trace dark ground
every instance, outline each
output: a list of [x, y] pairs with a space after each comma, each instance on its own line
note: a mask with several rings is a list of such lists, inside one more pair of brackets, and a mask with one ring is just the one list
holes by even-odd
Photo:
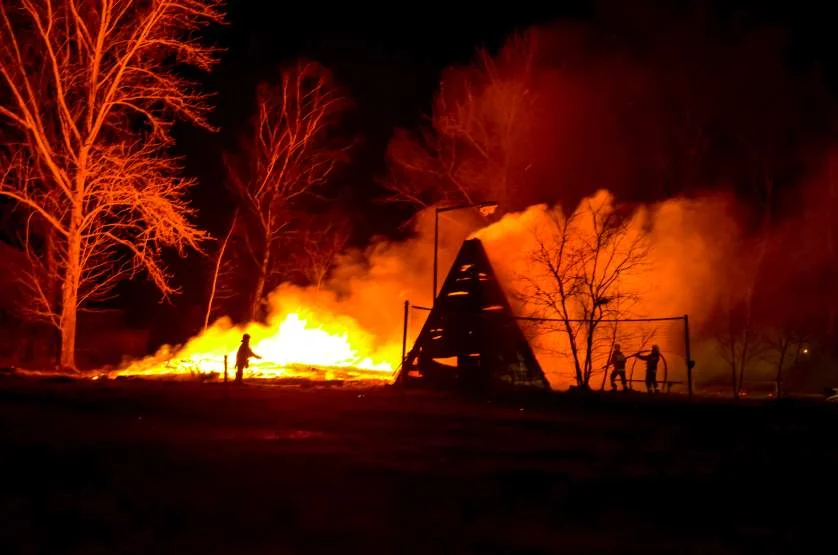
[[[49, 383], [4, 379], [0, 389], [0, 553], [202, 554], [279, 553], [743, 553], [810, 552], [825, 539], [834, 543], [835, 492], [838, 481], [838, 412], [830, 406], [691, 404], [681, 401], [618, 396], [584, 401], [567, 395], [521, 409], [522, 403], [464, 401], [437, 395], [387, 390], [310, 390], [254, 387], [226, 391], [222, 385], [154, 383]], [[826, 542], [818, 552], [835, 549]]]

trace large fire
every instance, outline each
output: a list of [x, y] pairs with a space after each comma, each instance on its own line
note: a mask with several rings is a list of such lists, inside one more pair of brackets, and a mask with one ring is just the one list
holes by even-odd
[[[237, 326], [224, 317], [181, 347], [162, 347], [156, 354], [120, 368], [108, 375], [223, 380], [225, 357], [230, 378], [235, 374], [235, 356], [243, 334], [250, 333], [252, 350], [263, 358], [251, 360], [245, 379], [371, 382], [385, 383], [393, 381], [401, 357], [404, 301], [428, 307], [432, 266], [433, 211], [426, 211], [418, 217], [415, 238], [397, 242], [378, 241], [363, 251], [348, 252], [340, 261], [327, 285], [320, 289], [282, 285], [271, 295], [268, 321]], [[716, 270], [723, 267], [737, 233], [724, 198], [709, 197], [695, 200], [676, 199], [652, 206], [637, 207], [628, 234], [645, 233], [650, 244], [649, 266], [641, 275], [625, 271], [620, 277], [620, 292], [637, 291], [640, 298], [630, 306], [621, 307], [621, 319], [689, 315], [693, 328], [698, 330], [721, 294]], [[527, 315], [532, 311], [521, 294], [521, 276], [539, 277], [539, 268], [531, 263], [536, 232], [551, 222], [548, 206], [540, 205], [518, 213], [511, 213], [490, 224], [466, 210], [444, 219], [439, 243], [440, 279], [444, 279], [464, 239], [474, 233], [482, 241], [495, 270], [518, 314]], [[612, 341], [619, 341], [630, 354], [658, 343], [669, 364], [669, 379], [684, 379], [684, 322], [678, 321], [602, 326], [603, 347], [595, 350], [597, 381], [607, 374], [602, 369]], [[560, 389], [574, 383], [571, 361], [567, 358], [567, 337], [559, 330], [527, 324], [525, 331], [552, 387]], [[407, 347], [411, 347], [428, 313], [413, 310], [409, 311]], [[577, 209], [614, 202], [609, 192], [601, 191], [581, 202]]]
[[251, 348], [262, 359], [252, 359], [244, 378], [273, 379], [306, 378], [314, 380], [369, 381], [387, 382], [391, 381], [400, 356], [401, 345], [380, 345], [375, 336], [361, 327], [354, 318], [334, 314], [324, 308], [300, 303], [298, 299], [284, 301], [280, 300], [274, 302], [282, 307], [273, 313], [266, 324], [254, 323], [241, 327], [233, 326], [228, 319], [222, 318], [205, 331], [179, 348], [164, 346], [154, 355], [112, 373], [117, 376], [166, 377], [194, 377], [206, 379], [223, 379], [226, 355], [230, 379], [235, 372], [235, 356], [243, 334], [251, 334]]

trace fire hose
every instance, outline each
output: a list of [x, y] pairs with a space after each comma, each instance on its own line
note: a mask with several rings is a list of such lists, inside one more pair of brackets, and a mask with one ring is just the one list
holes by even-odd
[[[656, 382], [661, 382], [666, 385], [668, 378], [668, 364], [666, 359], [664, 355], [660, 352], [660, 357], [663, 362], [663, 379], [661, 380], [656, 378]], [[629, 384], [632, 383], [635, 367], [637, 363], [638, 359], [635, 356], [631, 367], [631, 372], [629, 376]], [[638, 353], [645, 353], [651, 351], [641, 351]]]

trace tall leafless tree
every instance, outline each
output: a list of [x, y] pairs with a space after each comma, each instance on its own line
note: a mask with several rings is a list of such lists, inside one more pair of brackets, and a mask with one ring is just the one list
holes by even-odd
[[9, 168], [0, 186], [0, 193], [35, 214], [51, 228], [57, 265], [54, 277], [61, 285], [60, 307], [43, 304], [43, 312], [61, 329], [61, 365], [73, 369], [78, 307], [107, 295], [118, 281], [143, 269], [165, 296], [176, 292], [160, 256], [163, 247], [196, 248], [205, 235], [191, 223], [192, 212], [185, 198], [192, 181], [178, 177], [178, 162], [169, 154], [171, 125], [179, 118], [209, 129], [205, 116], [209, 107], [206, 95], [196, 92], [196, 85], [176, 72], [180, 63], [208, 71], [215, 64], [217, 51], [202, 44], [196, 37], [205, 26], [223, 21], [223, 0], [103, 0], [96, 2], [73, 0], [1, 0], [0, 13], [0, 119], [7, 128], [3, 150]]
[[[295, 203], [327, 181], [338, 163], [345, 159], [346, 145], [337, 145], [331, 132], [350, 103], [335, 84], [332, 74], [320, 64], [308, 61], [300, 61], [282, 70], [279, 85], [260, 85], [257, 96], [257, 112], [250, 132], [243, 140], [239, 152], [226, 158], [231, 186], [239, 203], [239, 209], [232, 225], [231, 237], [245, 254], [256, 275], [250, 293], [249, 319], [257, 320], [261, 317], [265, 299], [272, 281], [283, 271], [281, 248], [282, 240], [291, 229], [292, 213]], [[221, 250], [218, 255], [220, 261], [229, 251]], [[216, 271], [212, 287], [219, 277]], [[223, 263], [218, 263], [216, 269], [221, 270]]]
[[203, 329], [206, 330], [209, 326], [217, 301], [234, 296], [228, 291], [224, 291], [219, 286], [219, 282], [223, 275], [225, 256], [230, 245], [232, 237], [238, 226], [239, 208], [235, 208], [233, 212], [229, 226], [225, 235], [221, 240], [214, 257], [210, 288], [206, 309], [204, 315]]
[[788, 325], [772, 329], [766, 333], [766, 348], [765, 359], [774, 366], [775, 370], [774, 378], [777, 395], [779, 397], [784, 395], [785, 372], [796, 365], [799, 361], [807, 342], [807, 334], [800, 328]]
[[567, 217], [558, 210], [551, 211], [549, 225], [535, 231], [536, 246], [530, 254], [531, 264], [527, 275], [521, 276], [522, 284], [518, 293], [526, 308], [536, 316], [558, 320], [560, 331], [566, 334], [577, 385], [587, 388], [594, 371], [594, 361], [599, 343], [606, 345], [614, 341], [607, 327], [603, 333], [599, 333], [603, 320], [621, 318], [636, 305], [641, 292], [632, 286], [648, 262], [648, 244], [644, 234], [632, 227], [631, 220], [622, 216], [607, 203], [588, 201]]
[[729, 367], [731, 372], [731, 387], [734, 398], [738, 398], [743, 393], [745, 378], [748, 370], [756, 360], [764, 356], [766, 349], [766, 339], [763, 330], [755, 320], [753, 316], [753, 291], [749, 288], [741, 297], [737, 297], [735, 292], [729, 292], [727, 298], [723, 301], [719, 314], [720, 327], [717, 331], [716, 336], [719, 354]]
[[538, 116], [532, 86], [533, 59], [536, 49], [535, 32], [514, 37], [497, 57], [484, 50], [479, 51], [474, 68], [457, 68], [444, 77], [436, 97], [430, 128], [414, 133], [401, 130], [396, 133], [388, 148], [389, 175], [383, 184], [391, 191], [391, 200], [422, 207], [442, 201], [459, 202], [474, 202], [491, 198], [507, 209], [522, 185], [521, 180], [527, 165], [526, 148], [532, 138], [533, 125]]

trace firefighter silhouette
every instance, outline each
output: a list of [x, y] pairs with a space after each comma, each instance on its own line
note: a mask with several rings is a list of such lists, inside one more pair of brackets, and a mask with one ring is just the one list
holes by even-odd
[[619, 344], [615, 344], [613, 350], [611, 357], [606, 367], [611, 366], [614, 368], [610, 375], [611, 386], [613, 391], [617, 389], [616, 379], [619, 377], [621, 381], [623, 390], [627, 390], [626, 370], [625, 370], [627, 357], [621, 352], [621, 348]]
[[244, 334], [242, 338], [240, 347], [238, 349], [236, 356], [236, 372], [235, 383], [241, 384], [243, 379], [243, 373], [244, 369], [249, 367], [249, 359], [253, 357], [261, 360], [261, 357], [253, 352], [250, 347], [250, 334]]
[[657, 367], [661, 357], [660, 351], [658, 345], [653, 345], [651, 351], [648, 355], [637, 353], [635, 355], [638, 359], [646, 361], [646, 377], [645, 382], [648, 392], [653, 393], [651, 392], [657, 393], [658, 389], [656, 376], [657, 374]]

